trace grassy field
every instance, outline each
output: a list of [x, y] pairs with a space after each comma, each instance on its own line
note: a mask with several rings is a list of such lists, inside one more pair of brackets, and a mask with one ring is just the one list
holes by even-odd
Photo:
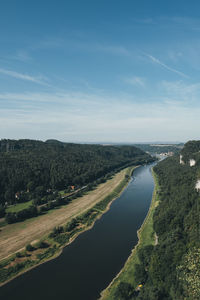
[[136, 284], [134, 276], [135, 268], [135, 264], [139, 263], [138, 254], [137, 254], [139, 249], [145, 246], [150, 245], [155, 245], [156, 242], [155, 233], [153, 229], [153, 216], [155, 209], [159, 203], [158, 192], [159, 188], [157, 179], [155, 174], [152, 170], [154, 179], [155, 185], [154, 191], [150, 208], [146, 218], [142, 226], [138, 232], [138, 235], [139, 241], [135, 248], [133, 250], [124, 267], [114, 280], [111, 283], [102, 293], [101, 300], [116, 300], [114, 295], [117, 287], [120, 282], [127, 282], [131, 284], [136, 288]]
[[[28, 269], [55, 257], [61, 253], [63, 246], [69, 243], [79, 234], [83, 231], [89, 229], [94, 223], [96, 219], [102, 215], [109, 207], [111, 202], [117, 197], [118, 197], [127, 184], [134, 167], [129, 167], [116, 174], [112, 179], [101, 185], [95, 190], [80, 198], [82, 204], [84, 197], [100, 200], [95, 203], [93, 200], [93, 206], [84, 211], [80, 209], [80, 205], [78, 205], [77, 200], [73, 200], [77, 202], [76, 207], [81, 214], [73, 214], [73, 218], [66, 218], [66, 210], [65, 213], [65, 223], [59, 224], [60, 227], [53, 226], [54, 229], [46, 235], [41, 236], [41, 240], [47, 245], [47, 249], [40, 249], [39, 243], [31, 236], [32, 240], [33, 250], [27, 252], [24, 248], [20, 249], [17, 253], [1, 260], [0, 267], [0, 285], [5, 282], [24, 272]], [[16, 231], [20, 229], [20, 232], [24, 233], [23, 226], [25, 230], [30, 225], [32, 229], [36, 227], [31, 225], [32, 223], [30, 219], [20, 224], [22, 226], [17, 228], [15, 223], [13, 225]], [[55, 219], [54, 211], [50, 216], [53, 223], [52, 215]], [[75, 225], [70, 227], [68, 225], [74, 223], [75, 220]], [[39, 219], [35, 217], [37, 224]], [[8, 230], [5, 235], [9, 236]], [[38, 226], [42, 226], [40, 221]], [[13, 235], [13, 230], [9, 232]], [[26, 237], [24, 235], [23, 244]], [[58, 232], [59, 228], [63, 229]], [[61, 211], [58, 208], [58, 213]], [[3, 250], [0, 247], [0, 252]], [[38, 230], [41, 227], [37, 227]], [[30, 228], [28, 232], [30, 233]]]
[[101, 201], [113, 191], [124, 179], [126, 173], [129, 168], [123, 170], [116, 174], [111, 179], [104, 183], [98, 185], [96, 189], [87, 193], [83, 196], [74, 200], [66, 206], [61, 207], [61, 208], [49, 211], [49, 213], [17, 223], [6, 225], [8, 226], [1, 227], [0, 242], [0, 260], [18, 251], [23, 248], [29, 243], [31, 243], [40, 239], [51, 231], [54, 227], [59, 226], [65, 224], [73, 218], [86, 211]]
[[8, 212], [12, 213], [19, 212], [19, 211], [27, 208], [31, 206], [32, 204], [32, 200], [29, 201], [24, 203], [19, 203], [15, 205], [9, 206], [11, 207], [6, 208], [6, 213], [10, 213]]

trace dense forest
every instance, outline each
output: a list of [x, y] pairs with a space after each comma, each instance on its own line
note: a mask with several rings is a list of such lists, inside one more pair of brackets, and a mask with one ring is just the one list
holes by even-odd
[[133, 146], [112, 146], [92, 145], [64, 143], [54, 140], [49, 140], [45, 142], [32, 140], [0, 140], [0, 202], [1, 206], [22, 202], [30, 201], [34, 198], [40, 198], [48, 192], [53, 191], [55, 192], [60, 190], [67, 189], [71, 186], [82, 187], [111, 172], [132, 164], [141, 164], [152, 160], [151, 156], [145, 153], [141, 150]]
[[193, 159], [197, 162], [197, 166], [200, 166], [200, 141], [189, 141], [188, 144], [187, 142], [181, 152], [182, 159], [185, 164], [189, 164], [189, 162], [192, 158]]
[[[140, 291], [136, 291], [134, 287], [125, 282], [120, 283], [116, 295], [120, 299], [157, 300], [181, 300], [185, 299], [192, 300], [196, 300], [200, 299], [200, 221], [200, 206], [199, 208], [200, 197], [199, 192], [196, 187], [197, 180], [200, 179], [200, 142], [190, 141], [185, 146], [181, 152], [184, 162], [180, 164], [180, 156], [176, 155], [168, 158], [155, 165], [154, 170], [158, 178], [159, 186], [159, 204], [154, 213], [154, 229], [158, 237], [158, 244], [154, 246], [149, 245], [140, 249], [139, 254], [140, 263], [136, 265], [135, 273], [134, 275], [138, 284], [142, 284]], [[194, 165], [190, 167], [189, 160], [194, 157], [196, 160]]]

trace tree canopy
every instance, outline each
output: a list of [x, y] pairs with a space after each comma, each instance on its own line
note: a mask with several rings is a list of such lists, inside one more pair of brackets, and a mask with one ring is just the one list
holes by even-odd
[[118, 168], [133, 164], [141, 164], [153, 160], [150, 156], [134, 146], [114, 146], [92, 145], [64, 143], [54, 140], [49, 140], [45, 142], [32, 140], [0, 140], [0, 204], [4, 205], [5, 202], [12, 204], [16, 202], [30, 200], [27, 194], [35, 193], [35, 197], [41, 197], [47, 189], [61, 190], [71, 186], [83, 186], [93, 181]]

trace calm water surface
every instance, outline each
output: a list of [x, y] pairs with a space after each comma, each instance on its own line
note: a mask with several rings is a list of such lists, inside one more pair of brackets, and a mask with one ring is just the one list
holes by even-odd
[[136, 168], [128, 186], [119, 198], [113, 202], [109, 211], [103, 215], [101, 219], [97, 221], [92, 229], [83, 233], [71, 244], [64, 249], [62, 254], [57, 258], [38, 267], [26, 273], [0, 288], [0, 300], [16, 299], [25, 300], [44, 300], [48, 299], [69, 300], [92, 300], [97, 299], [100, 295], [99, 293], [106, 287], [121, 269], [130, 254], [132, 249], [138, 242], [137, 231], [141, 226], [148, 211], [152, 197], [154, 185], [153, 178], [151, 174], [151, 170], [152, 164]]

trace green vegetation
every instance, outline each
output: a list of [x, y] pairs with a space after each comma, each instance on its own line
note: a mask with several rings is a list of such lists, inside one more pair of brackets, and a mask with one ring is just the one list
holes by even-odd
[[199, 153], [200, 149], [200, 141], [191, 141], [187, 142], [181, 152], [182, 157], [183, 155], [182, 160], [187, 164], [189, 164], [189, 160], [192, 159], [193, 159], [197, 160], [197, 164], [200, 165], [200, 157]]
[[14, 213], [9, 212], [7, 213], [5, 218], [8, 224], [22, 221], [29, 218], [36, 217], [38, 215], [38, 211], [36, 206], [32, 205], [22, 210], [20, 210], [17, 212], [12, 212]]
[[[200, 254], [200, 243], [199, 234], [200, 226], [199, 217], [200, 213], [199, 206], [200, 197], [199, 193], [195, 188], [196, 182], [200, 174], [200, 142], [191, 141], [187, 143], [181, 153], [183, 157], [185, 164], [180, 164], [180, 160], [179, 155], [165, 159], [159, 163], [154, 167], [154, 171], [158, 180], [159, 189], [157, 193], [159, 197], [159, 204], [155, 209], [153, 216], [153, 221], [150, 222], [151, 231], [147, 230], [150, 240], [146, 238], [140, 240], [140, 245], [136, 248], [138, 254], [131, 272], [129, 272], [130, 259], [125, 267], [125, 271], [119, 279], [120, 281], [114, 290], [111, 286], [111, 292], [106, 299], [117, 299], [121, 300], [126, 299], [149, 300], [153, 299], [158, 300], [162, 299], [169, 300], [195, 300], [200, 299], [200, 274], [199, 270]], [[154, 246], [150, 244], [142, 246], [142, 243], [151, 242], [152, 234], [154, 230], [158, 238], [158, 242]], [[188, 160], [195, 157], [196, 164], [191, 167], [188, 162]]]
[[147, 216], [142, 226], [138, 232], [139, 241], [137, 245], [133, 250], [131, 254], [124, 267], [117, 277], [112, 282], [111, 286], [104, 291], [102, 295], [102, 299], [112, 300], [119, 299], [126, 299], [127, 296], [129, 299], [138, 293], [135, 290], [138, 285], [142, 283], [138, 276], [140, 259], [138, 258], [143, 256], [143, 252], [149, 253], [156, 242], [155, 236], [155, 232], [153, 228], [153, 215], [157, 206], [159, 202], [159, 196], [158, 198], [159, 188], [157, 178], [154, 172], [153, 173], [155, 181], [155, 187], [153, 196], [150, 208]]
[[24, 209], [29, 208], [33, 203], [31, 199], [30, 201], [22, 203], [20, 203], [10, 206], [6, 208], [6, 213], [16, 213]]
[[30, 244], [29, 243], [26, 247], [27, 252], [28, 251], [32, 251], [36, 249]]
[[[154, 160], [151, 156], [145, 153], [141, 150], [133, 146], [112, 146], [90, 145], [71, 144], [50, 140], [45, 142], [30, 140], [0, 140], [0, 147], [0, 217], [6, 216], [6, 221], [9, 223], [18, 222], [45, 212], [53, 208], [66, 204], [75, 197], [81, 196], [83, 192], [83, 188], [87, 190], [99, 183], [104, 182], [114, 173], [119, 171], [124, 168], [134, 164], [137, 165]], [[7, 206], [15, 204], [10, 208]]]
[[102, 214], [106, 209], [111, 201], [115, 199], [121, 192], [126, 185], [134, 168], [135, 167], [128, 167], [124, 178], [114, 190], [106, 197], [100, 202], [95, 205], [94, 207], [74, 218], [65, 225], [63, 226], [55, 227], [51, 233], [40, 241], [34, 244], [28, 244], [25, 250], [21, 251], [9, 258], [4, 260], [0, 264], [0, 284], [8, 280], [34, 266], [44, 262], [48, 259], [52, 259], [61, 252], [62, 248], [68, 243], [72, 241], [79, 233], [87, 229], [94, 224], [95, 220], [102, 215]]

